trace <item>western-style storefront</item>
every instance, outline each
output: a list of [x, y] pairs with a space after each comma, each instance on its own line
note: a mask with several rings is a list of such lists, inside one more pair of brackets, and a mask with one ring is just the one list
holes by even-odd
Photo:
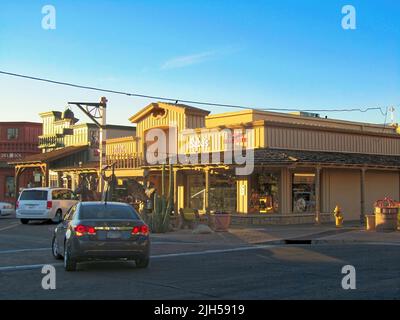
[[237, 175], [235, 169], [241, 166], [223, 159], [218, 162], [187, 164], [173, 163], [175, 208], [194, 208], [203, 213], [207, 210], [231, 212], [234, 216], [233, 222], [244, 224], [285, 223], [310, 223], [330, 220], [336, 205], [342, 206], [346, 220], [358, 220], [371, 211], [375, 200], [388, 195], [398, 200], [400, 180], [399, 171], [400, 157], [396, 155], [400, 150], [399, 138], [394, 128], [367, 124], [256, 111], [252, 110], [211, 116], [206, 111], [182, 105], [173, 105], [162, 103], [155, 103], [146, 107], [130, 119], [136, 126], [136, 136], [124, 139], [112, 139], [107, 142], [108, 164], [115, 164], [115, 173], [120, 180], [152, 181], [157, 189], [161, 190], [161, 165], [149, 165], [145, 158], [146, 133], [155, 128], [164, 128], [169, 123], [178, 133], [178, 143], [186, 155], [222, 152], [221, 133], [225, 130], [239, 130], [240, 142], [246, 148], [254, 151], [254, 170], [248, 175]]

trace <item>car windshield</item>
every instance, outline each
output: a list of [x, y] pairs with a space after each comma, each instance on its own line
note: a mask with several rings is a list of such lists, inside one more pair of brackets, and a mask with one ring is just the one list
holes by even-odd
[[91, 220], [95, 219], [96, 220], [100, 219], [109, 220], [138, 220], [139, 217], [132, 207], [128, 206], [117, 205], [107, 204], [103, 204], [99, 205], [82, 205], [79, 212], [79, 220]]
[[24, 191], [23, 191], [20, 197], [20, 200], [25, 200], [32, 201], [30, 200], [42, 201], [46, 201], [48, 197], [48, 193], [47, 191], [39, 190], [26, 190]]

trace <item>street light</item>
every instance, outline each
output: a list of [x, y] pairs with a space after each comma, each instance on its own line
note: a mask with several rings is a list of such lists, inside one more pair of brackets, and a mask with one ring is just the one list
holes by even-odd
[[104, 181], [102, 173], [103, 169], [104, 163], [106, 163], [106, 148], [107, 132], [106, 111], [108, 101], [106, 97], [102, 97], [99, 103], [75, 102], [68, 102], [69, 105], [75, 105], [94, 122], [99, 129], [99, 148], [100, 152], [99, 161], [99, 169], [100, 171], [99, 178], [100, 191], [103, 196], [104, 188]]

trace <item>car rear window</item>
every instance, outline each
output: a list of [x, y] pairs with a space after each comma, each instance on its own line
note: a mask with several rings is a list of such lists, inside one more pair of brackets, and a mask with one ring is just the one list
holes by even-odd
[[79, 219], [84, 220], [100, 219], [111, 220], [121, 220], [125, 219], [129, 220], [131, 219], [136, 220], [140, 219], [138, 215], [131, 206], [112, 205], [108, 204], [107, 205], [103, 204], [104, 205], [89, 205], [85, 206], [85, 205], [81, 206], [79, 213]]
[[25, 190], [27, 191], [23, 191], [20, 197], [20, 200], [37, 201], [46, 201], [48, 198], [48, 191], [34, 190]]

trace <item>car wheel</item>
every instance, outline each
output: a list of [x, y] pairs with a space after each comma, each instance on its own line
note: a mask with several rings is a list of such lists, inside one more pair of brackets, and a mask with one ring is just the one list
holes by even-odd
[[28, 224], [29, 222], [29, 220], [27, 219], [20, 219], [20, 222], [23, 224]]
[[77, 263], [76, 261], [72, 259], [70, 251], [67, 244], [65, 244], [64, 257], [64, 267], [66, 271], [76, 271], [77, 267]]
[[61, 254], [60, 256], [58, 244], [57, 243], [56, 238], [57, 237], [53, 236], [52, 245], [52, 253], [55, 259], [60, 260], [63, 258]]
[[52, 220], [52, 222], [57, 224], [61, 222], [62, 220], [62, 211], [60, 210], [58, 210], [55, 215], [55, 216]]
[[150, 260], [149, 257], [145, 257], [147, 258], [136, 259], [135, 261], [137, 269], [138, 268], [147, 268], [149, 265]]

